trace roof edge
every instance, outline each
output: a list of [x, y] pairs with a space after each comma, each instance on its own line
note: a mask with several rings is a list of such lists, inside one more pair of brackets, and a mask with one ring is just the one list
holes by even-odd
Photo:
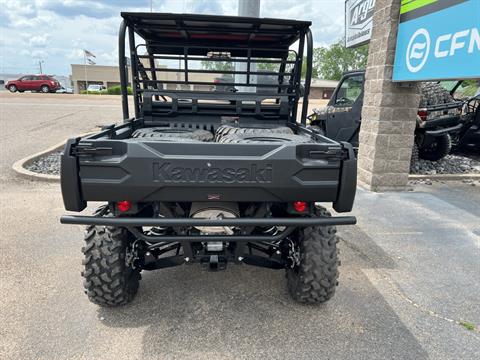
[[206, 20], [222, 22], [229, 21], [246, 22], [250, 23], [251, 22], [257, 23], [286, 25], [302, 27], [309, 27], [312, 25], [312, 21], [302, 20], [297, 20], [273, 18], [258, 17], [250, 17], [226, 15], [210, 15], [202, 14], [180, 13], [162, 13], [140, 12], [121, 12], [121, 16], [128, 21], [132, 17], [142, 17], [146, 19], [166, 19], [201, 20], [206, 21]]

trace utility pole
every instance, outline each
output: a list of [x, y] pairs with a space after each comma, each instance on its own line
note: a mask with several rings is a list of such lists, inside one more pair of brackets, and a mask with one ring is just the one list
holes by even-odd
[[84, 49], [84, 68], [85, 84], [85, 90], [88, 95], [88, 87], [87, 70], [87, 55]]
[[38, 61], [40, 74], [43, 74], [42, 66], [42, 62], [43, 63], [45, 62], [42, 60], [40, 60]]
[[259, 17], [260, 11], [260, 0], [239, 0], [238, 5], [238, 16], [257, 17]]
[[[259, 17], [260, 13], [260, 0], [238, 0], [238, 16], [253, 17]], [[247, 76], [242, 74], [235, 74], [235, 83], [246, 83], [247, 79]], [[247, 63], [241, 62], [243, 63], [235, 63], [235, 67], [236, 71], [247, 71]], [[238, 89], [239, 92], [255, 92], [255, 87], [247, 86], [239, 86]], [[257, 84], [257, 75], [250, 75], [250, 84]], [[257, 68], [256, 63], [250, 63], [250, 72], [256, 72]]]

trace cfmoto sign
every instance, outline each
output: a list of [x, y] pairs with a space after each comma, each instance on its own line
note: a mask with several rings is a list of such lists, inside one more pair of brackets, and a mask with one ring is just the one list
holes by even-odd
[[[477, 53], [480, 57], [480, 31], [476, 28], [467, 29], [453, 33], [442, 34], [435, 39], [432, 54], [436, 59], [454, 56], [460, 52], [465, 51], [469, 54]], [[430, 53], [430, 45], [431, 41], [429, 32], [424, 28], [420, 28], [412, 35], [408, 44], [406, 54], [406, 66], [410, 72], [415, 73], [422, 69], [426, 62]]]
[[406, 64], [409, 71], [413, 73], [417, 72], [423, 67], [427, 60], [429, 54], [430, 48], [430, 36], [427, 30], [423, 28], [416, 31], [412, 36], [409, 41], [406, 53]]
[[480, 33], [479, 29], [474, 27], [474, 28], [462, 30], [452, 34], [448, 33], [442, 35], [437, 38], [435, 44], [434, 56], [437, 58], [441, 58], [449, 56], [455, 56], [457, 52], [465, 51], [469, 54], [474, 54], [480, 55]]
[[444, 0], [438, 1], [410, 0], [402, 3], [393, 76], [393, 81], [404, 81], [473, 78], [480, 78], [480, 0]]

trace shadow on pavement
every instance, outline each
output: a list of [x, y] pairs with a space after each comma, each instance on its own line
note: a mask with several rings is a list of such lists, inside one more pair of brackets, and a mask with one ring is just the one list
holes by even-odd
[[288, 296], [283, 272], [243, 266], [229, 266], [225, 272], [217, 273], [203, 272], [198, 265], [185, 266], [144, 274], [139, 294], [133, 304], [119, 309], [98, 309], [98, 316], [106, 326], [124, 328], [147, 327], [143, 337], [143, 357], [216, 358], [287, 358], [292, 359], [311, 358], [410, 358], [420, 359], [428, 357], [425, 351], [362, 272], [357, 253], [342, 245], [342, 258], [349, 266], [342, 266], [340, 284], [336, 295], [329, 303], [318, 306], [308, 306], [296, 304]]
[[352, 250], [362, 261], [361, 268], [380, 268], [393, 269], [397, 267], [395, 262], [390, 255], [389, 255], [378, 245], [373, 241], [374, 240], [358, 226], [346, 226], [339, 229], [338, 235], [345, 246]]

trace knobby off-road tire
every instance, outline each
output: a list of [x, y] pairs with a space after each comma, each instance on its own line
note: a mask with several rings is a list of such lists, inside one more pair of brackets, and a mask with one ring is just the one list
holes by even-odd
[[[327, 301], [334, 296], [336, 286], [338, 285], [338, 278], [339, 274], [338, 269], [339, 264], [337, 246], [338, 240], [335, 226], [313, 226], [298, 230], [298, 241], [300, 257], [300, 263], [293, 268], [287, 269], [287, 284], [290, 295], [298, 302], [309, 304], [322, 303]], [[316, 210], [316, 216], [325, 217], [332, 216], [326, 209], [318, 207]]]
[[227, 135], [220, 138], [218, 142], [223, 143], [313, 143], [312, 139], [310, 137], [291, 134], [285, 134], [279, 133], [277, 134], [237, 134]]
[[414, 146], [413, 144], [412, 150], [410, 166], [410, 172], [414, 172], [416, 171], [415, 168], [419, 161], [419, 151], [417, 143], [414, 140]]
[[144, 128], [136, 130], [132, 135], [133, 138], [164, 138], [168, 137], [179, 138], [183, 138], [201, 141], [207, 142], [213, 140], [213, 134], [209, 131], [199, 129], [181, 128], [171, 128], [153, 127], [151, 128]]
[[279, 127], [275, 127], [264, 125], [259, 125], [255, 124], [250, 126], [244, 125], [240, 126], [230, 125], [221, 125], [215, 133], [215, 140], [218, 141], [224, 136], [233, 135], [244, 135], [242, 134], [251, 135], [255, 135], [278, 134], [293, 134], [293, 132], [290, 128], [283, 126]]
[[419, 108], [423, 108], [429, 106], [442, 104], [447, 103], [454, 101], [453, 97], [450, 94], [446, 89], [442, 87], [442, 85], [436, 82], [421, 82], [420, 85], [421, 96], [420, 99]]
[[[85, 240], [86, 244], [82, 251], [85, 257], [83, 263], [85, 269], [81, 274], [85, 278], [84, 283], [85, 292], [91, 302], [104, 307], [113, 307], [127, 304], [132, 301], [137, 293], [141, 276], [139, 270], [126, 265], [125, 260], [131, 234], [123, 228], [96, 226], [87, 226], [86, 231]], [[103, 207], [96, 212], [96, 216], [103, 216], [107, 215], [107, 210]]]
[[449, 134], [443, 134], [443, 135], [436, 137], [433, 143], [427, 146], [423, 146], [418, 149], [419, 152], [418, 155], [421, 159], [433, 161], [436, 161], [441, 159], [450, 153], [452, 145], [451, 138]]

